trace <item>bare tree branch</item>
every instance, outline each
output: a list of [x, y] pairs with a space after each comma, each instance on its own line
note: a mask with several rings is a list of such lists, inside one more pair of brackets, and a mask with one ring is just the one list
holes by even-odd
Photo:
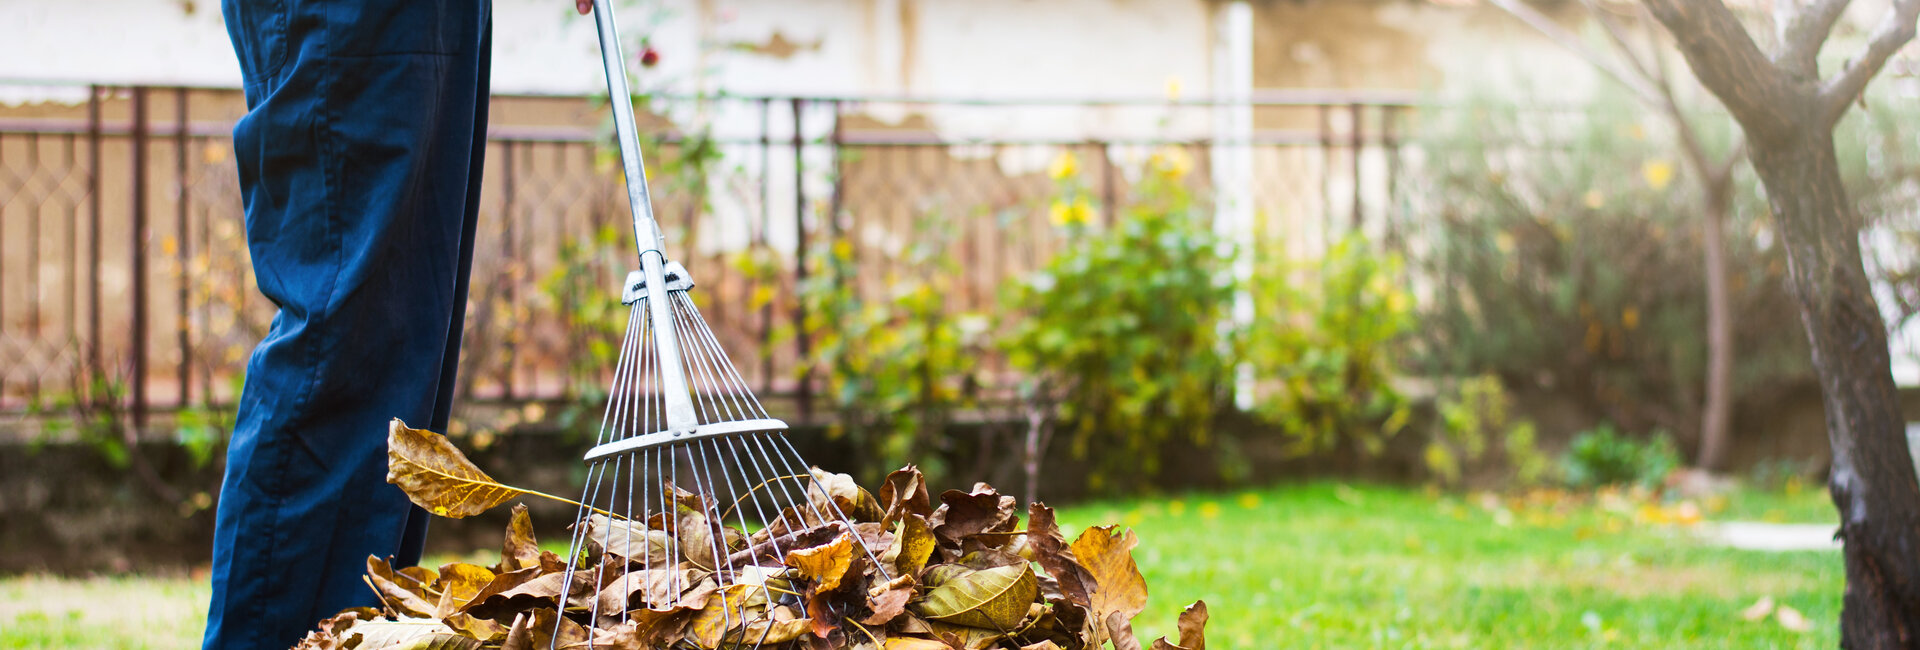
[[1864, 53], [1850, 61], [1846, 68], [1822, 85], [1819, 94], [1819, 105], [1826, 123], [1830, 125], [1836, 122], [1862, 93], [1869, 80], [1875, 76], [1891, 56], [1916, 36], [1916, 19], [1920, 19], [1920, 0], [1899, 0], [1894, 5], [1889, 16], [1877, 28]]
[[[1617, 63], [1583, 45], [1580, 38], [1520, 0], [1489, 0], [1493, 4], [1579, 56], [1597, 69], [1613, 78], [1648, 103], [1659, 103], [1659, 96], [1648, 85], [1644, 76], [1636, 76], [1632, 71], [1621, 69]], [[1639, 62], [1633, 61], [1637, 69]], [[1637, 70], [1643, 75], [1645, 70]], [[1628, 58], [1633, 60], [1629, 51]]]
[[[1804, 6], [1783, 21], [1781, 50], [1774, 61], [1789, 73], [1808, 79], [1818, 78], [1817, 57], [1838, 18], [1843, 14], [1851, 0], [1817, 0], [1812, 4]], [[1793, 2], [1782, 2], [1782, 11]]]
[[1742, 125], [1751, 139], [1765, 140], [1792, 134], [1807, 100], [1760, 50], [1737, 17], [1719, 0], [1646, 0], [1647, 7], [1675, 38], [1678, 47], [1701, 82], [1716, 95]]

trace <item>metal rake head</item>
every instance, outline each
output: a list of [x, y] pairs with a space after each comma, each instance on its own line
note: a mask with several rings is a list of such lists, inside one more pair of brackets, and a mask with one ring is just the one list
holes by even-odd
[[[795, 577], [782, 563], [788, 551], [812, 546], [855, 530], [852, 522], [787, 439], [785, 423], [768, 415], [727, 357], [687, 291], [693, 288], [684, 268], [669, 263], [661, 268], [664, 285], [658, 295], [648, 290], [645, 271], [631, 275], [623, 293], [633, 307], [596, 445], [586, 454], [587, 482], [573, 533], [564, 584], [589, 587], [596, 597], [567, 611], [592, 635], [597, 627], [629, 621], [639, 609], [665, 610], [718, 591], [724, 647], [760, 647], [780, 606], [798, 606]], [[855, 534], [855, 542], [877, 567], [880, 563]]]

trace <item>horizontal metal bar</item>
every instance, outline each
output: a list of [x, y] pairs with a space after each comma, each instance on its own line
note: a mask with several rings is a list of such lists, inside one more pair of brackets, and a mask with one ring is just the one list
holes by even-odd
[[690, 431], [664, 431], [637, 436], [614, 442], [599, 445], [589, 450], [583, 459], [589, 463], [600, 459], [631, 452], [648, 447], [688, 442], [699, 438], [785, 430], [789, 427], [784, 422], [776, 419], [755, 419], [702, 425]]

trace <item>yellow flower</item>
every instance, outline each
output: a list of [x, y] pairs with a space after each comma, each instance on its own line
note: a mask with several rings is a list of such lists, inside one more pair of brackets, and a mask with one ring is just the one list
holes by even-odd
[[1255, 509], [1261, 505], [1260, 497], [1256, 494], [1251, 492], [1247, 492], [1240, 495], [1237, 501], [1240, 506], [1245, 509]]
[[1201, 504], [1199, 508], [1199, 513], [1203, 519], [1214, 519], [1218, 517], [1220, 513], [1220, 507], [1216, 502], [1209, 501]]
[[1076, 176], [1078, 172], [1078, 159], [1072, 151], [1062, 151], [1052, 162], [1049, 169], [1049, 176], [1055, 180], [1064, 180]]
[[1193, 159], [1184, 149], [1176, 147], [1168, 147], [1155, 152], [1148, 161], [1150, 169], [1171, 179], [1178, 179], [1183, 177], [1192, 170]]
[[1663, 190], [1671, 182], [1674, 172], [1672, 164], [1664, 160], [1655, 159], [1646, 161], [1642, 167], [1642, 175], [1649, 186], [1656, 190]]
[[1584, 196], [1584, 203], [1587, 208], [1592, 209], [1599, 209], [1605, 205], [1605, 197], [1599, 190], [1589, 190]]
[[1177, 76], [1169, 76], [1166, 81], [1165, 86], [1165, 90], [1166, 96], [1169, 101], [1178, 101], [1181, 96], [1183, 87], [1182, 80]]
[[1071, 224], [1084, 224], [1090, 221], [1092, 214], [1092, 207], [1089, 199], [1084, 196], [1079, 196], [1069, 201], [1063, 199], [1054, 201], [1050, 207], [1050, 217], [1054, 224], [1064, 226]]
[[1622, 311], [1621, 318], [1622, 326], [1629, 331], [1636, 330], [1639, 324], [1640, 316], [1637, 308], [1629, 306]]

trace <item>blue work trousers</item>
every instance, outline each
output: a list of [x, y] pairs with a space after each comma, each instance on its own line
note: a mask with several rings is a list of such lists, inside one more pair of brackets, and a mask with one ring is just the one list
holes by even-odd
[[385, 480], [388, 420], [445, 430], [454, 391], [485, 146], [491, 24], [489, 0], [224, 0], [223, 13], [243, 74], [248, 111], [232, 132], [256, 285], [280, 310], [249, 360], [217, 510], [206, 648], [282, 650], [296, 643], [315, 622], [346, 608], [379, 602], [362, 580], [368, 556], [392, 557], [401, 566], [418, 563], [428, 516]]

